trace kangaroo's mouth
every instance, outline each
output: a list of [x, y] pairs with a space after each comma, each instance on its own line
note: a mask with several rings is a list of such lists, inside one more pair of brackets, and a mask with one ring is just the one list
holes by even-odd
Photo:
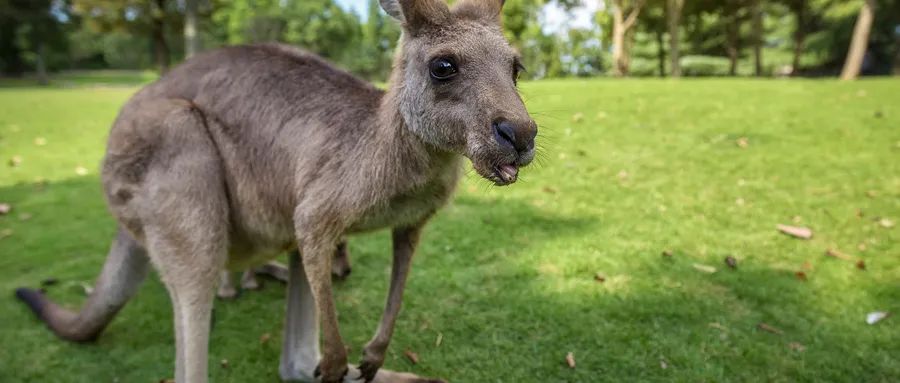
[[517, 181], [518, 171], [518, 165], [514, 164], [507, 164], [503, 165], [495, 166], [491, 175], [488, 179], [492, 181], [499, 186], [503, 186], [511, 184]]

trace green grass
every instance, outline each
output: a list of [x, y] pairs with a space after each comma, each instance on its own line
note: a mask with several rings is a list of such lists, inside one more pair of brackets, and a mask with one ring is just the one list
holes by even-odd
[[[873, 326], [865, 323], [866, 313], [878, 310], [900, 313], [900, 228], [880, 226], [876, 218], [900, 219], [900, 79], [884, 79], [855, 82], [726, 80], [646, 80], [550, 81], [523, 84], [523, 95], [542, 126], [543, 159], [510, 188], [495, 188], [471, 175], [461, 184], [457, 197], [428, 227], [408, 285], [404, 309], [385, 366], [458, 382], [755, 381], [900, 382], [900, 318], [893, 316]], [[73, 345], [56, 339], [11, 295], [15, 286], [35, 286], [51, 276], [61, 282], [48, 288], [51, 297], [75, 307], [85, 300], [78, 284], [96, 277], [115, 227], [102, 201], [97, 172], [107, 130], [120, 105], [136, 88], [0, 89], [0, 200], [13, 204], [13, 213], [0, 218], [0, 229], [12, 232], [0, 241], [0, 292], [0, 382], [155, 382], [172, 375], [174, 350], [170, 308], [165, 290], [154, 276], [94, 345]], [[237, 301], [218, 303], [211, 347], [211, 375], [215, 382], [276, 382], [283, 312], [283, 288], [270, 282], [263, 291], [248, 293]], [[386, 290], [390, 244], [385, 232], [350, 239], [354, 274], [336, 288], [343, 334], [354, 356], [375, 329]], [[775, 231], [775, 224], [796, 222], [816, 230], [812, 241], [794, 240]], [[822, 256], [829, 247], [866, 260], [865, 272], [848, 262]], [[420, 364], [412, 366], [402, 355], [408, 349], [420, 354]], [[738, 258], [738, 268], [730, 271], [722, 261], [727, 254]], [[761, 321], [784, 332], [779, 335], [756, 329]], [[719, 271], [709, 274], [694, 269], [693, 264], [713, 265]], [[573, 352], [578, 366], [571, 370], [564, 361], [566, 353]], [[5, 165], [12, 156], [22, 157], [18, 168]], [[593, 280], [596, 272], [607, 276], [603, 284]], [[88, 175], [76, 175], [79, 165], [88, 169]], [[735, 143], [746, 136], [746, 149]], [[803, 269], [806, 282], [794, 275]]]

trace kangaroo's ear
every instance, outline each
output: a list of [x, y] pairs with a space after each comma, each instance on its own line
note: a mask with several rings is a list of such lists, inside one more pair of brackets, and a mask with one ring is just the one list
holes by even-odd
[[447, 23], [451, 20], [451, 15], [447, 4], [442, 0], [379, 0], [382, 8], [391, 16], [402, 23], [405, 29], [409, 32], [414, 35], [421, 31], [424, 28], [431, 26], [439, 26]]
[[454, 7], [453, 12], [457, 17], [475, 20], [481, 20], [499, 23], [504, 0], [460, 0]]

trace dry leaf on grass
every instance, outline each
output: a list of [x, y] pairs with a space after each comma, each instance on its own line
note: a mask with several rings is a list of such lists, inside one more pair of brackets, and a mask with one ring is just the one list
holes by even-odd
[[800, 227], [778, 224], [777, 229], [781, 232], [785, 234], [796, 238], [803, 239], [807, 240], [812, 238], [813, 234], [811, 229], [804, 227]]
[[404, 354], [411, 363], [415, 365], [419, 363], [419, 356], [415, 353], [408, 349], [404, 351]]
[[568, 352], [565, 357], [566, 362], [569, 367], [574, 369], [576, 367], [576, 363], [574, 358], [574, 354], [572, 352]]
[[227, 359], [222, 359], [220, 362], [221, 367], [227, 369], [229, 367], [229, 363]]
[[808, 278], [807, 279], [807, 274], [803, 271], [796, 271], [795, 273], [795, 277], [798, 279], [802, 281], [806, 281]]
[[886, 318], [890, 316], [891, 314], [890, 312], [886, 312], [876, 311], [877, 312], [872, 312], [867, 314], [866, 319], [866, 323], [870, 325], [873, 325]]
[[735, 257], [731, 256], [727, 256], [724, 261], [727, 266], [732, 269], [736, 269], [737, 267], [737, 261]]
[[663, 358], [660, 358], [660, 368], [663, 369], [667, 369], [669, 365], [668, 365], [667, 361]]
[[857, 261], [855, 265], [856, 265], [857, 269], [864, 270], [866, 269], [866, 265], [864, 261], [865, 260], [859, 260]]
[[90, 296], [93, 292], [94, 290], [93, 286], [89, 285], [88, 283], [82, 282], [81, 281], [80, 286], [82, 290], [86, 296]]
[[261, 344], [264, 344], [268, 342], [271, 338], [271, 334], [269, 333], [263, 333], [260, 337], [259, 339]]
[[83, 176], [88, 174], [88, 169], [82, 166], [79, 166], [75, 168], [75, 173], [80, 176]]
[[758, 329], [775, 334], [779, 335], [783, 334], [783, 331], [765, 323], [762, 322], [757, 325]]
[[580, 112], [576, 113], [572, 116], [572, 122], [577, 123], [579, 123], [583, 121], [584, 119], [584, 114]]
[[0, 230], [0, 239], [3, 239], [7, 237], [12, 236], [13, 232], [12, 229], [2, 229], [4, 230]]
[[702, 272], [709, 273], [714, 273], [718, 270], [715, 267], [696, 263], [695, 262], [692, 266], [697, 270]]
[[8, 163], [10, 167], [17, 167], [21, 164], [23, 160], [21, 156], [16, 155], [11, 158]]
[[9, 213], [12, 209], [11, 205], [10, 205], [6, 203], [0, 203], [0, 215], [5, 215]]
[[556, 194], [557, 192], [558, 191], [554, 188], [549, 186], [545, 186], [542, 190], [547, 193], [550, 194]]
[[673, 252], [670, 250], [664, 250], [661, 254], [662, 256], [666, 258], [670, 258], [673, 256]]
[[46, 145], [47, 141], [44, 137], [36, 137], [34, 140], [34, 144], [37, 146], [42, 146]]
[[594, 276], [594, 280], [599, 283], [602, 283], [606, 281], [606, 277], [602, 274], [600, 273], [596, 273]]
[[886, 218], [880, 218], [878, 222], [880, 226], [884, 227], [885, 228], [892, 228], [895, 224], [893, 220]]
[[736, 145], [741, 148], [747, 148], [749, 145], [749, 139], [746, 137], [741, 137], [736, 140]]
[[799, 352], [803, 352], [804, 351], [806, 347], [801, 344], [797, 342], [792, 342], [788, 344], [788, 346], [791, 350]]
[[442, 343], [443, 336], [442, 333], [438, 333], [435, 343], [435, 347], [440, 347], [440, 346]]
[[853, 257], [843, 253], [836, 249], [828, 249], [825, 253], [826, 256], [832, 257], [843, 260], [848, 261], [853, 261]]

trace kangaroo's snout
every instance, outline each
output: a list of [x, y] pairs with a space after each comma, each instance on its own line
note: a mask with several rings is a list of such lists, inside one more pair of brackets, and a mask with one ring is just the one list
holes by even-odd
[[535, 138], [537, 134], [537, 125], [533, 120], [529, 119], [526, 121], [517, 122], [504, 118], [498, 118], [492, 123], [493, 134], [494, 138], [503, 150], [514, 152], [516, 160], [515, 163], [519, 166], [524, 166], [531, 162], [533, 158], [535, 143]]

